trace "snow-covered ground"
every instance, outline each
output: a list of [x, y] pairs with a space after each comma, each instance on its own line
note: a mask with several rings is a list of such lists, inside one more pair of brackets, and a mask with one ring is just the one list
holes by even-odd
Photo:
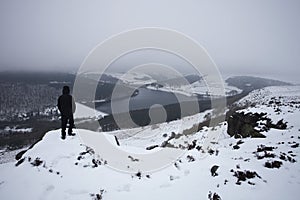
[[[27, 133], [32, 132], [32, 128], [20, 128], [16, 126], [10, 127], [11, 126], [6, 126], [3, 131], [4, 133], [8, 132], [7, 133], [11, 131], [12, 132], [20, 132]], [[2, 131], [3, 130], [0, 130], [0, 134]]]
[[22, 147], [24, 148], [14, 150], [0, 149], [0, 164], [12, 162], [16, 161], [15, 160], [16, 153], [17, 154], [21, 151], [26, 150], [28, 149], [28, 145], [27, 147]]
[[[96, 120], [101, 118], [107, 115], [108, 114], [93, 109], [80, 103], [76, 103], [76, 112], [74, 113], [74, 117], [76, 121], [76, 123], [79, 123], [90, 120]], [[0, 149], [0, 163], [4, 163], [14, 161], [15, 157], [15, 156], [19, 151], [24, 150], [25, 147], [21, 149], [16, 150], [12, 150], [6, 147], [2, 148], [4, 149]], [[27, 128], [16, 126], [7, 126], [3, 129], [0, 129], [0, 134], [4, 134], [19, 133], [31, 134], [33, 128]], [[51, 110], [56, 110], [57, 108], [53, 109]]]
[[222, 96], [224, 92], [226, 96], [230, 96], [238, 94], [242, 92], [243, 91], [233, 86], [229, 86], [225, 81], [224, 87], [224, 91], [220, 90], [220, 86], [217, 84], [211, 84], [212, 86], [213, 87], [209, 88], [208, 87], [203, 80], [200, 80], [188, 85], [176, 86], [170, 86], [168, 85], [163, 87], [157, 88], [153, 86], [147, 86], [148, 89], [164, 91], [169, 92], [182, 94], [187, 96], [200, 95], [207, 95], [207, 96], [212, 94], [212, 90], [214, 95]]
[[[157, 90], [168, 92], [176, 93], [188, 96], [193, 96], [197, 94], [202, 95], [210, 95], [213, 90], [213, 94], [220, 96], [222, 96], [224, 92], [226, 96], [230, 96], [238, 94], [242, 92], [243, 91], [233, 86], [228, 85], [225, 81], [224, 87], [225, 91], [220, 91], [220, 88], [219, 84], [211, 84], [212, 88], [208, 88], [204, 81], [200, 80], [195, 82], [194, 83], [185, 85], [185, 84], [179, 86], [177, 85], [164, 85], [163, 87], [147, 86], [148, 89]], [[121, 80], [124, 83], [131, 85], [143, 85], [155, 83], [158, 83], [164, 80], [156, 80], [149, 75], [144, 73], [138, 72], [131, 72], [129, 73], [124, 74], [118, 73], [112, 73], [108, 75], [110, 75]], [[173, 76], [174, 79], [177, 76]]]
[[107, 115], [107, 114], [91, 108], [80, 103], [76, 102], [76, 110], [74, 114], [74, 118], [77, 119], [87, 119], [94, 118], [98, 119], [103, 117]]
[[[0, 165], [0, 199], [107, 199], [111, 200], [126, 199], [169, 199], [178, 200], [187, 199], [191, 200], [208, 199], [218, 195], [223, 199], [236, 199], [240, 200], [255, 199], [298, 199], [300, 192], [299, 188], [300, 184], [299, 148], [300, 138], [300, 86], [290, 86], [288, 87], [271, 87], [252, 92], [237, 104], [242, 105], [248, 105], [251, 101], [251, 107], [245, 108], [243, 112], [267, 112], [267, 116], [275, 123], [282, 118], [288, 125], [286, 130], [271, 129], [267, 132], [262, 132], [267, 138], [255, 138], [237, 139], [231, 138], [226, 134], [227, 126], [226, 121], [213, 129], [205, 127], [195, 134], [179, 135], [178, 126], [185, 129], [193, 126], [195, 120], [204, 120], [204, 115], [200, 114], [174, 122], [137, 129], [116, 131], [111, 133], [98, 133], [85, 130], [77, 130], [77, 136], [69, 137], [64, 141], [60, 139], [60, 130], [54, 130], [47, 133], [42, 140], [24, 154], [22, 162], [8, 162]], [[117, 148], [124, 151], [131, 151], [144, 153], [155, 151], [160, 148], [165, 141], [172, 147], [184, 149], [184, 154], [164, 169], [155, 172], [147, 173], [141, 170], [133, 173], [126, 173], [111, 169], [107, 160], [82, 143], [80, 134], [102, 134]], [[220, 134], [219, 142], [211, 145], [208, 153], [203, 156], [201, 147], [209, 135], [216, 132]], [[118, 136], [120, 146], [116, 145], [112, 135]], [[145, 148], [154, 145], [160, 146], [150, 150], [145, 150]], [[133, 162], [141, 162], [133, 157], [128, 157]], [[133, 133], [137, 134], [133, 137], [127, 137]], [[176, 137], [171, 137], [174, 130]], [[274, 164], [273, 168], [268, 168]]]
[[124, 73], [126, 74], [120, 73], [109, 73], [108, 75], [112, 76], [113, 77], [117, 78], [123, 82], [123, 83], [131, 85], [139, 85], [150, 84], [157, 81], [152, 78], [152, 77], [147, 74], [139, 72], [140, 73], [135, 72], [131, 72], [129, 73]]

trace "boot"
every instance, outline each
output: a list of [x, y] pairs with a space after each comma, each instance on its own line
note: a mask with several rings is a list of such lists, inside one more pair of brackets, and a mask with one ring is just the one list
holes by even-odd
[[66, 137], [66, 135], [65, 131], [62, 131], [61, 136], [61, 138], [63, 141]]

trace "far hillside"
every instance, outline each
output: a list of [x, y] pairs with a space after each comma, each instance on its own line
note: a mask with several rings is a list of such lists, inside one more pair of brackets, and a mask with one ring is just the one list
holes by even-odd
[[249, 76], [235, 76], [227, 79], [226, 82], [230, 85], [238, 88], [244, 91], [251, 91], [257, 89], [259, 89], [270, 86], [285, 86], [292, 85], [292, 84], [285, 82], [277, 80], [264, 78]]

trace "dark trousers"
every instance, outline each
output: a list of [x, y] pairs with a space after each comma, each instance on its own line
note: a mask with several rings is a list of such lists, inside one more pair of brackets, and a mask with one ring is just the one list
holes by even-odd
[[72, 134], [72, 128], [74, 128], [74, 120], [73, 115], [68, 116], [64, 115], [62, 115], [61, 118], [61, 122], [62, 136], [65, 136], [66, 134], [66, 130], [67, 124], [69, 121], [69, 125], [68, 134]]

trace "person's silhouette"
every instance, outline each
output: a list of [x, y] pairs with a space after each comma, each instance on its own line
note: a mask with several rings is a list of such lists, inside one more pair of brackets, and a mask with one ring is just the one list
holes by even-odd
[[74, 136], [75, 135], [72, 131], [72, 128], [74, 128], [74, 122], [73, 113], [75, 112], [76, 106], [74, 99], [70, 94], [70, 89], [68, 86], [64, 86], [62, 92], [63, 93], [58, 99], [58, 101], [57, 106], [61, 114], [61, 138], [64, 139], [65, 139], [66, 135], [66, 129], [68, 121], [69, 123], [68, 135]]

